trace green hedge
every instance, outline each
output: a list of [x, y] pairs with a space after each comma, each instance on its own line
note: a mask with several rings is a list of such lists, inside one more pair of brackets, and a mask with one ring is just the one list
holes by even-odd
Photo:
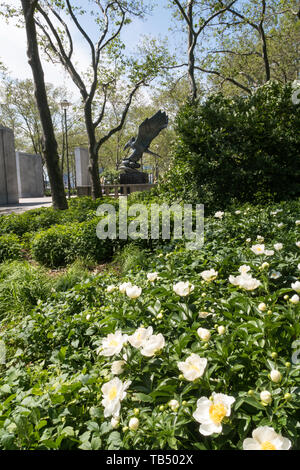
[[300, 105], [293, 104], [291, 86], [270, 82], [264, 86], [259, 88], [252, 96], [229, 99], [219, 94], [210, 96], [205, 103], [200, 105], [187, 105], [181, 109], [176, 121], [177, 140], [173, 152], [171, 168], [160, 188], [161, 196], [174, 200], [183, 200], [188, 202], [205, 204], [207, 210], [215, 210], [228, 207], [229, 204], [237, 202], [248, 202], [261, 203], [291, 199], [300, 195], [300, 135], [298, 131], [300, 127]]
[[82, 223], [74, 223], [67, 225], [57, 225], [36, 234], [31, 244], [31, 252], [34, 259], [44, 265], [50, 267], [57, 267], [64, 266], [73, 262], [79, 257], [90, 258], [97, 262], [106, 261], [111, 258], [113, 251], [113, 247], [110, 240], [103, 241], [98, 239], [96, 233], [96, 227], [99, 221], [99, 218]]
[[6, 234], [1, 236], [0, 237], [0, 263], [7, 260], [12, 260], [21, 259], [22, 257], [22, 245], [20, 241], [18, 236], [14, 234]]

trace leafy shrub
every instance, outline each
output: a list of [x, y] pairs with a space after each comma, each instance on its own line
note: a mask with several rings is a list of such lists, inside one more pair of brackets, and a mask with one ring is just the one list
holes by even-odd
[[181, 109], [176, 119], [177, 141], [173, 153], [171, 168], [160, 188], [161, 193], [172, 200], [181, 200], [197, 203], [202, 203], [212, 210], [216, 207], [224, 208], [234, 201], [242, 202], [251, 201], [261, 203], [293, 198], [300, 194], [300, 138], [297, 130], [300, 125], [300, 106], [293, 104], [291, 96], [292, 90], [290, 85], [282, 85], [274, 81], [259, 88], [251, 97], [226, 98], [219, 94], [209, 97], [205, 103], [200, 105], [187, 105]]
[[109, 259], [112, 253], [112, 246], [109, 240], [105, 241], [99, 240], [96, 234], [96, 229], [99, 219], [94, 219], [87, 222], [81, 223], [74, 223], [67, 225], [56, 225], [47, 230], [37, 233], [31, 244], [31, 251], [35, 260], [46, 266], [55, 267], [64, 266], [73, 262], [79, 257], [89, 257], [96, 261], [105, 261]]
[[10, 260], [19, 259], [22, 257], [22, 245], [17, 235], [13, 234], [6, 234], [1, 236], [0, 237], [0, 263], [1, 263], [6, 260]]

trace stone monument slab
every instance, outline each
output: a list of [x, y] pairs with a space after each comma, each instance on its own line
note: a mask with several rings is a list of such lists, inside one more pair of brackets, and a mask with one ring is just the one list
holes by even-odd
[[14, 142], [14, 135], [12, 130], [4, 127], [0, 125], [0, 205], [11, 204], [19, 203], [18, 186], [17, 177], [16, 160]]
[[42, 163], [42, 159], [40, 155], [35, 155], [27, 153], [20, 152], [16, 152], [16, 157], [17, 175], [19, 195], [20, 198], [36, 198], [44, 196], [43, 171]]

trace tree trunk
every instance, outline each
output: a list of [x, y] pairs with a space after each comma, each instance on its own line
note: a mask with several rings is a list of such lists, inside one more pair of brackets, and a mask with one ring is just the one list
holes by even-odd
[[35, 0], [21, 0], [25, 22], [27, 41], [27, 49], [28, 61], [32, 70], [35, 88], [35, 96], [40, 117], [43, 133], [43, 152], [46, 163], [52, 194], [53, 208], [62, 210], [67, 209], [68, 205], [65, 193], [61, 171], [59, 165], [59, 159], [51, 114], [49, 108], [43, 70], [40, 59], [38, 47], [36, 30], [34, 16], [34, 12], [38, 2]]
[[100, 181], [99, 169], [98, 156], [97, 143], [95, 134], [95, 130], [92, 119], [92, 115], [91, 106], [88, 101], [85, 106], [85, 121], [88, 137], [89, 146], [88, 144], [89, 160], [89, 170], [91, 175], [92, 187], [92, 199], [102, 198], [102, 189]]
[[197, 98], [197, 88], [195, 76], [195, 53], [194, 55], [195, 47], [195, 41], [193, 29], [193, 12], [194, 0], [190, 0], [188, 4], [188, 8], [187, 15], [190, 23], [188, 26], [188, 73], [190, 85], [190, 92], [191, 102], [195, 102]]

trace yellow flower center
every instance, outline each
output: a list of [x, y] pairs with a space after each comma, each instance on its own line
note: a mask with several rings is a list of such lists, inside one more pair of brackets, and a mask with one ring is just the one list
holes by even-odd
[[114, 347], [118, 346], [119, 342], [118, 344], [118, 341], [117, 341], [113, 339], [113, 341], [112, 339], [109, 343], [109, 346]]
[[114, 387], [112, 387], [108, 395], [109, 399], [110, 400], [114, 400], [116, 398], [117, 394], [117, 389], [114, 385]]
[[267, 441], [266, 441], [261, 444], [261, 450], [276, 450], [276, 448], [271, 442]]
[[211, 420], [216, 424], [220, 424], [226, 415], [227, 410], [223, 404], [219, 403], [220, 404], [214, 404], [210, 406], [209, 413]]

